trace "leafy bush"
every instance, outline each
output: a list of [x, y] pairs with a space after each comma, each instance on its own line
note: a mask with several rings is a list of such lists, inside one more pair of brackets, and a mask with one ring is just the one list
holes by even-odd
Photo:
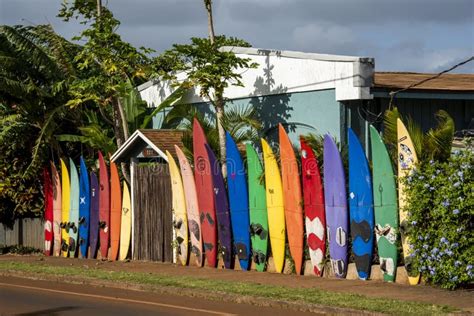
[[474, 226], [474, 154], [470, 149], [463, 152], [456, 152], [445, 162], [437, 162], [431, 161], [420, 164], [412, 174], [404, 179], [406, 185], [408, 220], [410, 227], [407, 232], [412, 241], [414, 264], [427, 282], [451, 289], [470, 283], [474, 280], [473, 260], [474, 256], [474, 237], [472, 233]]
[[42, 250], [27, 246], [18, 245], [8, 246], [4, 245], [0, 245], [0, 255], [5, 254], [17, 254], [22, 255], [37, 254], [41, 254]]

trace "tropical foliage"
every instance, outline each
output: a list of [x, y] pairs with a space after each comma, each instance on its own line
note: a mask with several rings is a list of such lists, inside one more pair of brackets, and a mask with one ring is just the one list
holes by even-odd
[[[183, 142], [185, 147], [184, 151], [188, 158], [192, 161], [192, 156], [193, 152], [192, 148], [192, 126], [194, 118], [198, 119], [205, 132], [209, 144], [219, 158], [219, 135], [216, 126], [216, 120], [212, 111], [206, 111], [194, 105], [184, 104], [178, 104], [169, 107], [169, 111], [164, 119], [162, 128], [177, 128], [185, 131]], [[225, 130], [231, 134], [237, 144], [248, 142], [259, 142], [259, 137], [258, 132], [261, 128], [261, 124], [257, 119], [256, 110], [252, 107], [229, 106], [222, 119], [222, 124]]]
[[412, 174], [403, 180], [406, 186], [408, 221], [411, 225], [407, 233], [413, 242], [413, 261], [425, 280], [433, 284], [452, 289], [469, 283], [474, 280], [474, 271], [472, 258], [474, 258], [474, 237], [472, 233], [474, 226], [474, 154], [471, 148], [462, 152], [457, 152], [445, 161], [430, 161], [419, 164]]
[[10, 218], [15, 214], [33, 213], [40, 212], [42, 203], [39, 181], [40, 170], [46, 160], [55, 151], [59, 156], [64, 148], [73, 155], [78, 152], [78, 147], [61, 146], [55, 137], [58, 132], [76, 132], [76, 127], [81, 120], [80, 109], [70, 110], [65, 105], [68, 99], [68, 85], [74, 73], [73, 57], [80, 48], [70, 43], [54, 33], [50, 26], [41, 25], [33, 27], [17, 26], [0, 26], [0, 59], [2, 63], [0, 70], [0, 152], [2, 153], [0, 163], [0, 178], [3, 183], [0, 192], [0, 213], [3, 218]]
[[[113, 39], [114, 50], [121, 50], [120, 60], [114, 59], [115, 63], [127, 63], [126, 58], [130, 57], [132, 67], [137, 67], [133, 71], [127, 68], [131, 79], [118, 83], [117, 76], [113, 77], [117, 80], [108, 85], [105, 77], [114, 75], [111, 64], [104, 65], [94, 61], [104, 58], [105, 54], [95, 55], [90, 52], [95, 50], [88, 41], [84, 47], [70, 42], [55, 33], [51, 26], [47, 25], [32, 26], [0, 26], [0, 122], [0, 180], [1, 184], [0, 197], [0, 214], [4, 217], [11, 218], [16, 215], [41, 212], [42, 202], [40, 179], [42, 166], [66, 154], [74, 159], [81, 154], [92, 157], [96, 148], [112, 152], [117, 146], [115, 110], [110, 104], [115, 97], [124, 103], [129, 128], [136, 128], [146, 116], [144, 104], [133, 93], [134, 78], [140, 77], [138, 69], [145, 62], [132, 53], [133, 49], [114, 35], [103, 31], [101, 40], [108, 41]], [[110, 12], [104, 10], [104, 25], [110, 28], [114, 20]], [[84, 31], [94, 41], [98, 40], [90, 32]], [[151, 66], [152, 60], [146, 60]]]
[[409, 117], [405, 120], [401, 115], [396, 107], [386, 111], [384, 118], [384, 131], [383, 136], [394, 162], [396, 162], [397, 152], [396, 144], [398, 143], [397, 134], [397, 119], [399, 118], [406, 123], [406, 126], [414, 144], [418, 159], [424, 161], [436, 160], [445, 161], [450, 157], [452, 142], [454, 137], [455, 127], [454, 121], [446, 111], [440, 110], [435, 113], [438, 123], [436, 127], [424, 133], [420, 127], [413, 119]]
[[[324, 136], [317, 134], [312, 133], [308, 133], [300, 137], [312, 148], [318, 162], [318, 165], [320, 169], [322, 175], [324, 172], [323, 167], [324, 157], [323, 153], [324, 143]], [[340, 151], [341, 158], [347, 175], [348, 173], [348, 149], [347, 145], [342, 144], [335, 139], [337, 138], [333, 138]]]
[[[241, 71], [250, 68], [256, 68], [257, 64], [252, 62], [247, 58], [243, 58], [236, 56], [232, 51], [225, 51], [219, 48], [226, 46], [238, 46], [249, 47], [250, 44], [242, 40], [233, 37], [227, 38], [225, 35], [217, 36], [212, 35], [209, 39], [201, 38], [191, 38], [191, 44], [175, 44], [172, 49], [168, 50], [158, 58], [158, 62], [159, 68], [163, 70], [163, 74], [164, 78], [171, 80], [174, 85], [179, 85], [186, 88], [195, 87], [199, 89], [200, 96], [209, 101], [213, 105], [216, 118], [215, 128], [218, 132], [220, 160], [225, 160], [225, 143], [224, 124], [223, 120], [225, 111], [225, 103], [224, 90], [230, 86], [242, 86], [241, 75]], [[208, 0], [205, 7], [210, 7], [212, 3]], [[187, 79], [183, 82], [178, 81], [183, 78]], [[225, 163], [223, 166], [223, 172], [225, 175]]]

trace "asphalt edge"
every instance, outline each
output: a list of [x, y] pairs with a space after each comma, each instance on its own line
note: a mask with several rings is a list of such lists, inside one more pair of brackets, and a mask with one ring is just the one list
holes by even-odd
[[[93, 279], [86, 277], [79, 277], [77, 276], [67, 277], [41, 273], [31, 273], [13, 270], [0, 270], [0, 276], [7, 276], [33, 280], [50, 281], [66, 284], [78, 284], [101, 287], [106, 287], [118, 289], [156, 293], [206, 299], [215, 301], [230, 302], [252, 305], [262, 307], [268, 307], [285, 309], [295, 311], [311, 312], [317, 314], [344, 315], [384, 315], [386, 314], [354, 309], [314, 304], [298, 301], [292, 301], [278, 300], [269, 298], [257, 297], [220, 292], [210, 292], [204, 293], [200, 290], [195, 290], [169, 286], [158, 286], [144, 285], [122, 281], [120, 282]], [[456, 315], [461, 315], [457, 312]]]

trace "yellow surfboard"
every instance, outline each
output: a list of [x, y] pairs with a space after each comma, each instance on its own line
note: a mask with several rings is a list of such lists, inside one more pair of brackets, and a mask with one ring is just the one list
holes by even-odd
[[264, 139], [261, 139], [263, 154], [265, 179], [267, 207], [268, 221], [270, 241], [275, 268], [276, 272], [282, 273], [285, 259], [285, 221], [283, 197], [283, 192], [281, 176], [277, 162], [272, 150], [268, 144]]
[[126, 182], [123, 181], [122, 206], [121, 222], [120, 243], [119, 256], [119, 260], [126, 260], [129, 250], [131, 237], [131, 203], [130, 192]]
[[414, 270], [411, 263], [412, 259], [408, 256], [413, 252], [410, 248], [410, 242], [405, 233], [410, 224], [407, 221], [407, 211], [404, 209], [406, 205], [406, 193], [401, 179], [409, 174], [418, 160], [414, 145], [410, 136], [405, 126], [401, 120], [397, 118], [397, 132], [398, 142], [397, 146], [398, 152], [398, 189], [399, 195], [398, 199], [399, 203], [399, 215], [402, 244], [404, 259], [410, 285], [415, 285], [419, 283], [420, 276], [418, 271]]
[[175, 235], [175, 239], [177, 246], [175, 258], [177, 258], [182, 265], [186, 265], [188, 257], [188, 230], [186, 206], [184, 190], [180, 170], [171, 154], [166, 150], [170, 172], [172, 191], [172, 205], [174, 218], [173, 223]]
[[69, 240], [68, 227], [65, 226], [69, 223], [70, 201], [70, 181], [69, 176], [68, 169], [66, 165], [62, 159], [59, 161], [61, 162], [62, 192], [61, 200], [62, 202], [61, 222], [62, 234], [61, 249], [63, 258], [68, 256]]

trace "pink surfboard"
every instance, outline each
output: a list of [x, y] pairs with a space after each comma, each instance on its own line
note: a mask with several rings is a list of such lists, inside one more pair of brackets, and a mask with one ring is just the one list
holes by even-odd
[[60, 256], [61, 252], [61, 230], [60, 223], [61, 225], [62, 216], [61, 211], [62, 213], [61, 187], [61, 183], [59, 174], [53, 162], [51, 162], [52, 181], [53, 201], [53, 236], [54, 240], [53, 247], [53, 256]]
[[191, 239], [191, 253], [195, 259], [195, 264], [200, 267], [202, 264], [202, 236], [197, 194], [193, 171], [188, 160], [180, 148], [175, 145], [175, 149], [177, 154], [181, 172], [185, 194], [188, 223]]

